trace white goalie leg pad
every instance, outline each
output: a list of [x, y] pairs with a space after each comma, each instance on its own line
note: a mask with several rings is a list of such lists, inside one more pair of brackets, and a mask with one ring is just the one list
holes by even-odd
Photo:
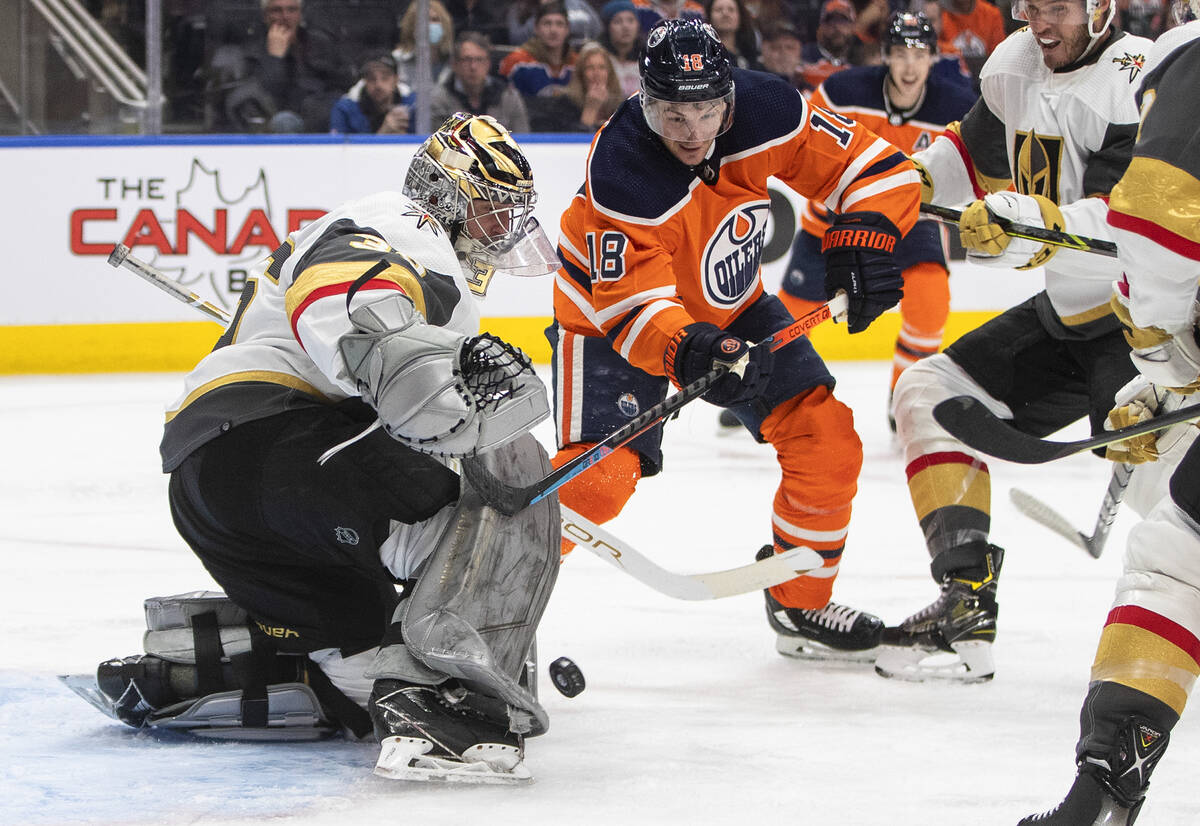
[[464, 750], [462, 761], [442, 759], [428, 754], [432, 747], [430, 741], [420, 738], [394, 736], [383, 739], [374, 774], [391, 779], [417, 781], [421, 782], [440, 781], [451, 783], [509, 785], [530, 783], [533, 777], [523, 762], [519, 749], [501, 744], [480, 744]]
[[[552, 495], [508, 518], [486, 505], [464, 477], [462, 497], [409, 597], [402, 603], [404, 645], [382, 648], [371, 675], [436, 685], [413, 670], [415, 663], [436, 674], [459, 679], [469, 689], [507, 703], [511, 731], [532, 736], [546, 731], [549, 719], [532, 692], [520, 684], [530, 646], [559, 570], [560, 518], [557, 497]], [[547, 452], [527, 433], [516, 440], [484, 456], [485, 467], [507, 484], [526, 485], [543, 478], [551, 469]]]
[[992, 397], [943, 352], [916, 362], [902, 373], [895, 388], [892, 407], [896, 422], [897, 435], [904, 448], [906, 463], [930, 453], [946, 451], [958, 451], [977, 456], [974, 451], [945, 431], [933, 417], [933, 410], [936, 405], [955, 396], [966, 395], [976, 398], [998, 417], [1011, 420], [1012, 412], [1005, 404]]

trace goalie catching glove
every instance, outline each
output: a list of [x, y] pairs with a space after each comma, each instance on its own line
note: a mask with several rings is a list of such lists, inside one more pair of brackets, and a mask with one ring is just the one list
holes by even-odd
[[1009, 235], [1003, 227], [1003, 223], [1016, 223], [1063, 232], [1065, 223], [1060, 207], [1041, 195], [1026, 195], [1013, 192], [1000, 192], [987, 195], [964, 209], [959, 221], [960, 240], [971, 261], [991, 267], [1029, 269], [1044, 265], [1058, 250], [1057, 246]]
[[550, 414], [544, 386], [521, 351], [490, 335], [469, 337], [426, 323], [409, 298], [396, 294], [357, 309], [349, 316], [357, 332], [344, 335], [339, 342], [340, 353], [363, 398], [374, 407], [387, 434], [417, 451], [437, 456], [468, 457], [499, 447], [525, 432]]
[[681, 329], [671, 340], [664, 355], [664, 367], [667, 377], [680, 387], [690, 384], [719, 366], [727, 367], [728, 371], [713, 382], [712, 387], [701, 397], [714, 405], [728, 407], [747, 403], [762, 393], [770, 379], [773, 356], [768, 347], [752, 347], [745, 341], [708, 322], [694, 322]]
[[826, 266], [825, 291], [827, 299], [833, 299], [838, 292], [845, 292], [848, 299], [848, 331], [853, 334], [863, 331], [881, 314], [897, 304], [903, 296], [903, 277], [893, 258], [896, 245], [901, 237], [899, 230], [882, 214], [871, 212], [852, 212], [840, 215], [824, 234], [822, 246]]

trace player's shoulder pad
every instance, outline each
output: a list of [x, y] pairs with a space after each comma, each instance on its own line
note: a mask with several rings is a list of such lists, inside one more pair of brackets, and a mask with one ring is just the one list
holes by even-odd
[[835, 106], [865, 108], [884, 110], [883, 83], [888, 71], [885, 65], [851, 67], [832, 74], [823, 83], [824, 91], [829, 102]]
[[676, 160], [646, 124], [638, 96], [633, 96], [622, 103], [595, 139], [587, 169], [587, 186], [596, 205], [604, 211], [646, 220], [652, 220], [666, 213], [671, 207], [687, 197], [695, 177], [687, 168]]
[[729, 131], [718, 139], [718, 147], [723, 156], [740, 153], [774, 141], [797, 130], [806, 116], [806, 104], [796, 87], [775, 74], [734, 68], [733, 73], [735, 88], [735, 120]]
[[1027, 26], [1007, 36], [992, 52], [985, 62], [979, 74], [981, 84], [993, 76], [1002, 75], [1016, 75], [1027, 78], [1036, 78], [1048, 73], [1037, 40]]
[[1155, 40], [1146, 60], [1144, 86], [1149, 88], [1155, 84], [1151, 79], [1162, 76], [1168, 63], [1172, 63], [1185, 55], [1188, 51], [1185, 47], [1192, 47], [1189, 52], [1193, 56], [1197, 54], [1196, 41], [1200, 39], [1200, 20], [1194, 20], [1166, 31]]

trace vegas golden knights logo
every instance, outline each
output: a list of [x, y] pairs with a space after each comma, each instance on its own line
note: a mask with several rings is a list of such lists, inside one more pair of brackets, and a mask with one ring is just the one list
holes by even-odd
[[1015, 183], [1018, 192], [1031, 195], [1040, 195], [1055, 203], [1059, 203], [1059, 187], [1062, 168], [1063, 138], [1054, 136], [1040, 135], [1033, 131], [1027, 132], [1016, 131], [1014, 138], [1014, 156], [1016, 160]]

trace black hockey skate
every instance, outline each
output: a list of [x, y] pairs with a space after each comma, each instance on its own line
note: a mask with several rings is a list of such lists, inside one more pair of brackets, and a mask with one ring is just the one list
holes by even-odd
[[1168, 745], [1169, 735], [1144, 718], [1132, 717], [1121, 727], [1117, 746], [1107, 758], [1085, 755], [1080, 763], [1076, 778], [1065, 799], [1051, 811], [1023, 818], [1017, 826], [1133, 826], [1144, 801], [1150, 775]]
[[[991, 648], [995, 638], [998, 609], [996, 594], [1003, 549], [986, 544], [982, 556], [982, 566], [977, 569], [959, 569], [944, 573], [939, 598], [897, 626], [884, 629], [879, 654], [875, 662], [875, 671], [883, 677], [915, 681], [938, 679], [970, 683], [990, 680], [994, 675], [994, 662]], [[967, 553], [978, 553], [983, 542], [961, 550]]]
[[[776, 650], [784, 656], [805, 659], [850, 662], [870, 662], [874, 659], [883, 626], [881, 619], [868, 613], [832, 602], [820, 609], [798, 609], [786, 607], [773, 598], [768, 589], [764, 591], [768, 622], [777, 635]], [[774, 554], [773, 545], [764, 545], [756, 555], [756, 560], [767, 559]]]
[[523, 737], [508, 730], [507, 723], [497, 720], [496, 709], [483, 710], [482, 706], [487, 700], [450, 681], [434, 688], [386, 678], [375, 681], [370, 701], [370, 714], [382, 749], [374, 773], [393, 779], [425, 781], [434, 780], [480, 784], [508, 784], [529, 782], [533, 778], [523, 763]]

